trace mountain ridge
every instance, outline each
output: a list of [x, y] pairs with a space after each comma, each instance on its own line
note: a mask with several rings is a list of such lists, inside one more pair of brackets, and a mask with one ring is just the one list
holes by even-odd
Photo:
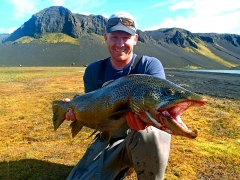
[[[10, 35], [0, 34], [0, 54], [3, 54], [0, 58], [0, 66], [16, 66], [19, 64], [26, 66], [33, 66], [37, 62], [36, 66], [68, 66], [74, 61], [77, 66], [85, 65], [102, 58], [109, 56], [106, 46], [103, 39], [107, 18], [100, 15], [89, 15], [89, 16], [73, 13], [65, 7], [57, 6], [52, 6], [41, 11], [35, 14], [25, 23]], [[189, 68], [222, 69], [240, 69], [240, 35], [232, 34], [202, 33], [192, 33], [187, 30], [179, 28], [164, 28], [152, 31], [145, 31], [137, 30], [139, 37], [138, 42], [135, 48], [134, 52], [141, 55], [145, 55], [153, 56], [159, 59], [165, 67], [172, 68]], [[61, 57], [58, 55], [61, 51], [66, 52]], [[49, 52], [45, 49], [49, 48], [53, 50]], [[29, 59], [32, 57], [37, 60]], [[21, 48], [21, 54], [19, 51]]]

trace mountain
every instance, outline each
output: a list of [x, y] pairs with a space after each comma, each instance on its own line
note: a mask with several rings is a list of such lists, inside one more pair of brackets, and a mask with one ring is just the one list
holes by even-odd
[[[87, 15], [75, 14], [66, 8], [59, 6], [54, 6], [45, 9], [35, 14], [19, 28], [11, 34], [0, 34], [0, 55], [0, 66], [69, 66], [72, 64], [79, 66], [86, 65], [92, 62], [109, 56], [103, 37], [105, 30], [107, 19], [100, 15]], [[139, 37], [138, 42], [134, 50], [136, 54], [152, 56], [158, 58], [163, 64], [165, 68], [193, 68], [216, 69], [240, 69], [240, 35], [232, 34], [200, 33], [192, 33], [186, 30], [178, 28], [166, 28], [152, 31], [145, 31], [137, 30]]]
[[6, 34], [0, 34], [0, 44], [1, 44], [3, 39], [4, 39], [8, 36], [10, 35], [8, 34], [4, 33]]
[[63, 7], [50, 7], [52, 8], [47, 8], [32, 16], [31, 19], [26, 22], [9, 36], [5, 39], [4, 38], [3, 43], [7, 41], [14, 41], [24, 36], [28, 36], [36, 38], [40, 38], [43, 33], [48, 33], [61, 32], [67, 34], [72, 37], [76, 38], [80, 37], [81, 31], [79, 27], [80, 25], [75, 16], [67, 9]]

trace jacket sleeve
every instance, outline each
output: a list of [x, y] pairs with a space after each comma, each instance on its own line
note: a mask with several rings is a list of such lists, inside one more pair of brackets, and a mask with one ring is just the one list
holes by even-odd
[[148, 74], [159, 78], [166, 79], [165, 74], [165, 73], [162, 63], [157, 58], [151, 57], [147, 57], [147, 61], [144, 63], [146, 63], [145, 66], [145, 74]]

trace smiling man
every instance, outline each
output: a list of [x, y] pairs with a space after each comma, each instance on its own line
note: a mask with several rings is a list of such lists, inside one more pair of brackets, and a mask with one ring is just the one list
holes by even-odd
[[[104, 180], [119, 179], [123, 179], [128, 172], [134, 168], [139, 180], [159, 180], [163, 179], [168, 159], [170, 148], [170, 144], [171, 136], [168, 134], [145, 123], [135, 114], [131, 112], [128, 112], [125, 117], [127, 123], [117, 130], [112, 132], [112, 137], [109, 143], [104, 142], [98, 134], [93, 144], [91, 144], [82, 158], [69, 175], [68, 180], [73, 180], [77, 179], [81, 180], [98, 179]], [[138, 38], [136, 22], [133, 16], [126, 12], [117, 12], [110, 17], [107, 23], [104, 38], [110, 55], [111, 56], [103, 60], [99, 60], [89, 65], [86, 69], [84, 76], [84, 81], [85, 93], [93, 91], [101, 87], [103, 83], [112, 80], [131, 74], [147, 74], [161, 78], [165, 78], [164, 70], [160, 61], [154, 57], [144, 56], [140, 57], [133, 53], [134, 46], [137, 44]], [[71, 109], [66, 115], [66, 120], [75, 120], [74, 112]]]

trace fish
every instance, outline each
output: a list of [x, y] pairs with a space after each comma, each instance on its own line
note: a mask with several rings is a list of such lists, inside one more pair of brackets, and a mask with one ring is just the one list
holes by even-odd
[[177, 85], [168, 80], [155, 77], [150, 75], [142, 74], [131, 74], [106, 83], [101, 88], [91, 92], [79, 95], [74, 98], [69, 102], [65, 102], [61, 100], [54, 100], [52, 103], [53, 117], [52, 119], [55, 132], [65, 120], [65, 116], [69, 109], [72, 109], [77, 119], [70, 124], [71, 128], [72, 137], [75, 137], [82, 128], [84, 126], [95, 129], [94, 133], [100, 130], [100, 134], [104, 141], [108, 142], [111, 138], [111, 132], [119, 128], [126, 122], [125, 115], [127, 112], [131, 111], [138, 115], [140, 119], [150, 126], [153, 126], [170, 134], [183, 136], [189, 138], [196, 138], [198, 135], [198, 131], [195, 127], [193, 130], [189, 130], [188, 128], [182, 120], [180, 116], [189, 108], [193, 106], [202, 106], [206, 104], [206, 99], [202, 96]]

